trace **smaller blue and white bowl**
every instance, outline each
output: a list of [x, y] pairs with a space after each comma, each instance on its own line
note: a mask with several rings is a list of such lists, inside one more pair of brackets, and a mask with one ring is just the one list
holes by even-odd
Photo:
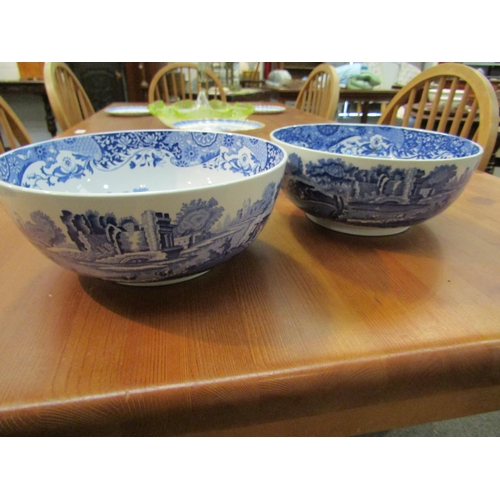
[[480, 160], [483, 153], [482, 147], [472, 141], [447, 134], [395, 126], [343, 124], [319, 124], [315, 125], [299, 125], [281, 128], [272, 132], [271, 140], [282, 147], [288, 154], [283, 186], [289, 197], [313, 222], [330, 229], [350, 234], [376, 236], [397, 234], [442, 212], [457, 198], [466, 185]]
[[0, 199], [13, 220], [31, 243], [56, 263], [79, 274], [132, 285], [151, 285], [173, 283], [195, 277], [226, 261], [247, 247], [257, 236], [272, 212], [284, 172], [286, 153], [282, 148], [266, 140], [236, 134], [169, 130], [146, 130], [92, 134], [52, 140], [16, 149], [0, 156]]

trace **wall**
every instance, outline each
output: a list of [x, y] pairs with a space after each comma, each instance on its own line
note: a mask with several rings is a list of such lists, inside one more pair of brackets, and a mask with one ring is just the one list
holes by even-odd
[[19, 70], [16, 62], [0, 62], [0, 80], [18, 80], [20, 77]]

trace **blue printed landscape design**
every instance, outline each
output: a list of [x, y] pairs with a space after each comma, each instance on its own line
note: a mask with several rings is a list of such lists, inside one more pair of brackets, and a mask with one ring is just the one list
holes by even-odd
[[459, 178], [456, 174], [457, 168], [453, 165], [441, 165], [428, 174], [419, 169], [395, 169], [381, 164], [368, 170], [360, 169], [341, 160], [321, 160], [318, 164], [308, 163], [303, 170], [301, 159], [296, 155], [290, 154], [284, 180], [284, 188], [298, 206], [307, 213], [318, 217], [340, 222], [371, 227], [397, 227], [419, 223], [441, 212], [458, 196], [469, 180], [473, 172], [468, 170]]
[[[326, 158], [304, 163], [298, 153], [289, 154], [284, 180], [284, 188], [297, 206], [307, 213], [317, 217], [348, 224], [369, 227], [397, 227], [419, 223], [443, 211], [461, 192], [474, 172], [471, 167], [458, 176], [453, 159], [479, 153], [479, 147], [470, 141], [452, 136], [387, 127], [342, 127], [326, 125], [284, 130], [275, 135], [277, 139], [297, 146], [353, 156], [352, 162], [347, 155], [342, 158]], [[430, 171], [417, 168], [399, 168], [389, 165], [391, 158], [406, 159], [450, 159], [449, 163], [440, 164]], [[368, 169], [358, 168], [354, 156], [380, 157], [380, 163]]]
[[26, 235], [43, 253], [56, 262], [81, 274], [126, 283], [156, 282], [193, 275], [207, 270], [229, 259], [241, 251], [253, 241], [265, 224], [272, 210], [278, 191], [278, 186], [272, 182], [265, 188], [261, 199], [252, 202], [249, 198], [233, 218], [224, 209], [214, 198], [206, 200], [194, 199], [183, 205], [177, 214], [170, 214], [167, 207], [161, 212], [150, 210], [144, 211], [140, 220], [111, 213], [101, 214], [92, 210], [76, 214], [63, 209], [60, 217], [64, 230], [47, 215], [39, 211], [31, 213], [31, 221], [23, 221], [17, 218], [17, 224]]
[[[204, 169], [224, 171], [233, 174], [236, 181], [251, 177], [280, 165], [285, 156], [283, 150], [270, 142], [248, 136], [224, 133], [155, 130], [92, 134], [52, 140], [12, 150], [0, 157], [0, 179], [8, 184], [30, 190], [69, 193], [69, 197], [43, 198], [46, 207], [65, 198], [67, 205], [52, 209], [29, 210], [29, 215], [14, 213], [15, 221], [31, 242], [55, 262], [80, 274], [127, 283], [160, 282], [195, 275], [227, 260], [245, 248], [260, 232], [271, 212], [279, 189], [279, 180], [267, 181], [259, 199], [242, 198], [238, 206], [231, 198], [231, 207], [224, 206], [204, 186], [199, 195], [188, 189], [175, 192], [177, 201], [184, 191], [184, 203], [176, 201], [174, 206], [169, 206], [169, 193], [165, 194], [164, 206], [157, 201], [164, 195], [150, 197], [141, 191], [161, 189], [161, 183], [152, 184], [152, 188], [141, 186], [148, 181], [148, 171], [166, 168], [166, 177], [175, 170], [195, 167], [194, 172]], [[113, 199], [124, 201], [121, 196], [107, 198], [108, 181], [100, 181], [118, 179], [114, 193], [141, 197], [141, 213], [101, 212], [102, 200], [106, 199], [105, 207], [113, 207]], [[100, 193], [80, 193], [83, 178], [93, 177], [99, 170], [99, 181], [90, 189], [100, 189]], [[72, 197], [86, 210], [70, 208]], [[149, 209], [148, 199], [155, 199], [154, 206]], [[224, 174], [225, 182], [233, 176]], [[110, 173], [108, 178], [102, 172]]]

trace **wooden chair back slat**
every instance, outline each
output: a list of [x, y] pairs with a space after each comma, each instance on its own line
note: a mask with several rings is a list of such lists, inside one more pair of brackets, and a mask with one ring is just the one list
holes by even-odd
[[[423, 71], [400, 90], [387, 106], [379, 120], [378, 124], [399, 125], [443, 132], [473, 140], [483, 147], [484, 153], [477, 168], [480, 171], [484, 171], [489, 163], [497, 137], [499, 125], [499, 103], [492, 85], [484, 75], [470, 67], [457, 63], [443, 63]], [[405, 114], [402, 118], [398, 116], [398, 110], [405, 106]], [[435, 90], [435, 97], [432, 101], [429, 96], [431, 90]]]
[[[426, 108], [426, 103], [427, 103], [426, 99], [424, 99], [420, 98], [420, 101], [418, 105], [416, 118], [415, 120], [414, 127], [417, 128], [421, 128], [421, 126], [423, 118]], [[425, 81], [420, 95], [422, 96], [423, 95], [427, 96], [430, 86], [430, 81]]]
[[[201, 87], [201, 83], [197, 77], [198, 67], [196, 63], [182, 62], [184, 63], [172, 63], [168, 64], [159, 70], [154, 76], [149, 86], [148, 97], [148, 102], [151, 103], [157, 100], [162, 100], [166, 103], [169, 103], [187, 99], [193, 99], [195, 94], [192, 89], [197, 81], [196, 88], [198, 92]], [[205, 72], [206, 74], [206, 80], [203, 84], [207, 92], [209, 98], [217, 98], [224, 102], [228, 101], [227, 100], [223, 87], [219, 79], [211, 69], [207, 68]], [[209, 93], [214, 88], [214, 94]]]
[[[32, 140], [28, 132], [16, 114], [7, 102], [0, 96], [0, 153], [4, 152], [8, 149], [14, 149], [20, 146], [31, 144]], [[6, 148], [1, 136], [5, 136], [8, 148]]]
[[63, 131], [75, 125], [79, 122], [93, 115], [95, 111], [83, 87], [74, 73], [65, 63], [59, 62], [46, 62], [44, 66], [44, 82], [48, 98], [55, 117]]
[[[431, 105], [427, 122], [426, 129], [429, 130], [435, 130], [435, 123], [438, 116], [441, 99], [442, 91], [444, 87], [445, 83], [445, 77], [440, 77], [435, 98]], [[428, 96], [422, 96], [423, 99]]]
[[463, 95], [454, 115], [449, 133], [453, 135], [460, 135], [460, 128], [462, 124], [464, 116], [467, 114], [466, 107], [469, 101], [470, 93], [471, 89], [469, 84], [466, 84]]
[[412, 89], [411, 93], [410, 94], [407, 106], [406, 106], [403, 118], [402, 126], [407, 127], [411, 116], [411, 110], [415, 101], [416, 93], [417, 93], [416, 89]]
[[438, 124], [437, 131], [440, 132], [445, 132], [449, 120], [450, 114], [455, 96], [455, 94], [458, 84], [458, 78], [454, 77], [451, 81], [451, 86], [448, 81], [449, 87], [449, 96], [445, 103], [444, 107], [441, 112], [440, 117]]
[[474, 117], [476, 116], [478, 105], [478, 101], [474, 100], [471, 106], [471, 112], [469, 113], [462, 129], [461, 136], [465, 138], [469, 137], [471, 133], [472, 126], [474, 121]]
[[334, 119], [339, 99], [340, 90], [339, 79], [337, 73], [333, 67], [325, 63], [318, 66], [311, 72], [306, 82], [302, 88], [297, 98], [295, 105], [296, 108], [319, 116], [325, 118]]
[[[10, 149], [14, 149], [16, 147], [16, 139], [4, 110], [0, 108], [0, 123], [5, 134]], [[6, 150], [2, 151], [3, 152]]]

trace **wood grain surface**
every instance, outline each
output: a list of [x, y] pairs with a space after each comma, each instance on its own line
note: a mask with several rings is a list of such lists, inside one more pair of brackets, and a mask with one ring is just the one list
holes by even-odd
[[[349, 435], [500, 409], [500, 231], [498, 220], [500, 201], [500, 179], [478, 172], [456, 202], [440, 215], [397, 236], [362, 238], [333, 232], [311, 223], [282, 193], [264, 231], [245, 251], [197, 279], [169, 286], [137, 288], [81, 277], [57, 266], [32, 247], [0, 207], [0, 434], [9, 435]], [[127, 128], [161, 128], [153, 117], [116, 118], [101, 112], [79, 125], [89, 132]], [[267, 126], [254, 134], [263, 134], [286, 123], [315, 121], [314, 117], [290, 108], [281, 115], [261, 115]]]

